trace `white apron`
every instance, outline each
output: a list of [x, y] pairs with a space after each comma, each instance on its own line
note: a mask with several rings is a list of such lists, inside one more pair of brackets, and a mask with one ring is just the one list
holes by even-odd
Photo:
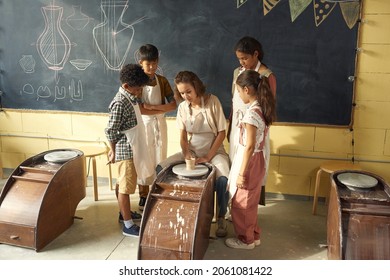
[[[236, 151], [239, 141], [239, 126], [242, 119], [248, 107], [248, 105], [244, 103], [240, 97], [238, 90], [235, 88], [233, 96], [232, 104], [234, 104], [233, 108], [232, 117], [231, 130], [230, 134], [229, 145], [230, 149], [229, 154], [231, 162], [233, 162]], [[255, 71], [259, 71], [261, 65], [260, 61], [259, 61], [256, 66]], [[247, 70], [243, 68], [239, 70], [238, 77], [243, 71]]]
[[[204, 100], [202, 97], [201, 102], [202, 107], [197, 113], [191, 116], [187, 116], [186, 123], [185, 122], [186, 129], [189, 135], [189, 146], [191, 151], [198, 157], [205, 157], [210, 149], [215, 140], [216, 136], [213, 131], [207, 119], [206, 111], [204, 108]], [[229, 160], [228, 156], [225, 151], [223, 145], [221, 145], [218, 150], [216, 154], [210, 162], [212, 164], [216, 167], [216, 177], [224, 176], [228, 178], [229, 170]]]
[[[235, 152], [234, 158], [237, 158], [232, 163], [228, 180], [229, 191], [231, 195], [230, 194], [230, 199], [233, 197], [237, 190], [237, 183], [236, 183], [241, 167], [243, 156], [244, 158], [245, 147], [244, 143], [241, 144], [239, 140], [241, 131], [239, 129], [238, 133], [238, 139], [237, 146]], [[266, 169], [265, 174], [265, 178], [267, 173], [267, 164], [269, 161], [269, 156], [266, 151], [270, 149], [266, 147], [267, 145], [267, 138], [269, 134], [268, 131], [268, 126], [264, 132], [264, 137], [260, 143], [258, 143], [258, 139], [256, 139], [256, 144], [255, 148], [254, 153], [258, 152], [263, 151], [264, 160], [266, 164], [265, 169]], [[243, 132], [246, 133], [246, 131]]]
[[[143, 122], [145, 126], [146, 139], [149, 149], [151, 157], [152, 163], [156, 166], [163, 160], [167, 159], [167, 125], [166, 120], [164, 114], [159, 114], [155, 115], [142, 115]], [[144, 86], [142, 96], [144, 103], [152, 105], [158, 105], [162, 104], [161, 95], [161, 91], [158, 79], [156, 78], [157, 86]]]
[[142, 118], [140, 110], [138, 104], [133, 104], [131, 100], [127, 95], [122, 93], [129, 101], [133, 107], [136, 115], [137, 121], [137, 125], [129, 130], [122, 131], [126, 136], [131, 147], [133, 152], [133, 160], [134, 164], [137, 174], [137, 182], [140, 184], [145, 184], [150, 181], [150, 177], [155, 177], [155, 166], [152, 161], [146, 141], [145, 129]]

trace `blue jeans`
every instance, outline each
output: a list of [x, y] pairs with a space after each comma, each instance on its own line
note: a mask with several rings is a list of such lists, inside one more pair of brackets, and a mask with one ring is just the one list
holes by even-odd
[[222, 217], [224, 218], [227, 212], [227, 208], [229, 197], [229, 192], [227, 192], [227, 184], [228, 180], [226, 176], [222, 176], [217, 178], [214, 186], [214, 191], [216, 192], [218, 205], [219, 206], [218, 213], [218, 217]]

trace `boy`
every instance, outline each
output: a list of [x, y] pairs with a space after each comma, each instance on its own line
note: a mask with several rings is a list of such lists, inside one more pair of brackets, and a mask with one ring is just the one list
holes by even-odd
[[[158, 68], [159, 56], [159, 50], [153, 45], [147, 44], [139, 47], [139, 62], [143, 69], [149, 78], [148, 84], [143, 88], [142, 95], [142, 104], [140, 107], [142, 117], [145, 127], [147, 146], [150, 153], [152, 162], [155, 167], [163, 160], [167, 159], [167, 125], [165, 117], [165, 113], [176, 109], [176, 104], [171, 86], [165, 77], [156, 73]], [[139, 194], [140, 198], [139, 203], [139, 210], [142, 211], [144, 207], [149, 190], [149, 185], [151, 185], [155, 178], [155, 175], [144, 180], [140, 180], [138, 177]]]
[[133, 148], [129, 143], [127, 138], [123, 131], [131, 129], [137, 126], [137, 117], [135, 108], [139, 100], [137, 100], [141, 95], [143, 86], [147, 84], [149, 78], [144, 72], [140, 66], [135, 64], [128, 64], [123, 67], [120, 73], [120, 78], [121, 86], [114, 98], [109, 106], [109, 120], [105, 132], [110, 147], [109, 156], [109, 163], [113, 163], [117, 162], [118, 170], [118, 177], [117, 182], [118, 192], [117, 197], [120, 210], [124, 222], [122, 231], [125, 236], [139, 236], [139, 226], [134, 224], [130, 204], [130, 195], [135, 193], [137, 176], [133, 158]]

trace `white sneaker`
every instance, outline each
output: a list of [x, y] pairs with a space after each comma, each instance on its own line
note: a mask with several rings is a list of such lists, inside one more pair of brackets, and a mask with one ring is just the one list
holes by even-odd
[[229, 238], [225, 240], [225, 243], [228, 247], [236, 249], [254, 249], [255, 247], [255, 243], [247, 244], [236, 238]]

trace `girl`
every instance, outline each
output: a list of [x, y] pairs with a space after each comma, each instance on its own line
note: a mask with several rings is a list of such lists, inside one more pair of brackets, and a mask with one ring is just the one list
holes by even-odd
[[231, 216], [237, 238], [228, 238], [225, 242], [228, 247], [240, 249], [252, 249], [256, 246], [260, 245], [260, 229], [257, 223], [257, 207], [259, 200], [262, 187], [262, 182], [266, 173], [265, 147], [268, 143], [266, 139], [269, 127], [275, 119], [275, 100], [268, 83], [261, 77], [257, 71], [251, 70], [246, 70], [237, 77], [236, 86], [243, 103], [249, 105], [239, 127], [239, 135], [237, 152], [232, 165], [228, 183], [230, 193], [232, 198], [231, 205]]
[[[261, 43], [252, 37], [247, 36], [240, 39], [237, 43], [234, 49], [238, 60], [241, 66], [235, 69], [233, 74], [232, 99], [232, 110], [229, 119], [228, 138], [230, 146], [229, 155], [232, 162], [233, 162], [236, 153], [238, 142], [238, 136], [239, 124], [247, 108], [247, 106], [241, 99], [235, 86], [235, 81], [238, 75], [247, 70], [255, 70], [267, 79], [273, 94], [276, 98], [276, 78], [273, 72], [262, 62], [264, 55], [263, 49]], [[265, 205], [265, 188], [262, 188], [261, 200], [260, 204]], [[266, 150], [266, 165], [268, 171], [268, 166], [270, 154], [270, 150]], [[266, 175], [262, 184], [265, 185]], [[266, 141], [269, 142], [269, 133]]]

